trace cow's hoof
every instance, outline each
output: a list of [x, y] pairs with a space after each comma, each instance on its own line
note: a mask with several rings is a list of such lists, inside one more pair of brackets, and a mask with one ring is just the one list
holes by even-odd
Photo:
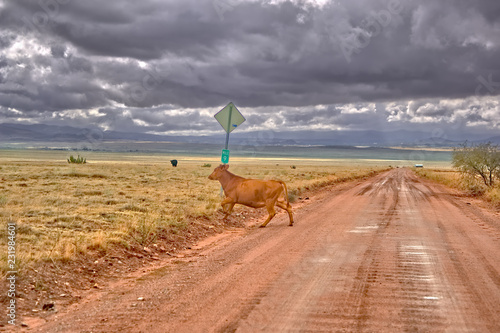
[[292, 224], [287, 225], [291, 227], [294, 225]]
[[267, 226], [265, 225], [260, 225], [259, 228], [265, 228]]

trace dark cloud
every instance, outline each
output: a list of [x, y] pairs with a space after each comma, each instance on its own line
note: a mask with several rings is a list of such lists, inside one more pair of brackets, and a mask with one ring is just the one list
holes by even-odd
[[415, 126], [422, 123], [445, 125], [462, 121], [473, 125], [498, 126], [500, 85], [500, 5], [494, 1], [445, 0], [441, 1], [379, 0], [331, 1], [321, 6], [314, 5], [314, 1], [231, 1], [227, 0], [141, 1], [54, 0], [40, 1], [17, 0], [2, 3], [0, 10], [0, 121], [56, 121], [82, 124], [94, 121], [103, 126], [155, 132], [217, 130], [208, 112], [215, 112], [230, 100], [247, 110], [247, 129], [271, 128], [275, 130], [316, 128], [361, 129], [379, 126], [383, 129], [404, 124]]

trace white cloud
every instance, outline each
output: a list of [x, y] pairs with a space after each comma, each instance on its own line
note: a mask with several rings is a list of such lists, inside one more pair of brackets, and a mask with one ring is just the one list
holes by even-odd
[[342, 114], [361, 114], [371, 112], [376, 112], [376, 107], [375, 103], [365, 103], [356, 105], [351, 103], [352, 104], [348, 104], [340, 106], [339, 105], [339, 110], [340, 108]]

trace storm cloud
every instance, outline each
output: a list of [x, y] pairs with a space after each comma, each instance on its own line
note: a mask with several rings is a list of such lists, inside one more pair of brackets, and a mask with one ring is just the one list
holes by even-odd
[[248, 118], [241, 130], [337, 130], [411, 128], [422, 126], [479, 129], [495, 132], [500, 126], [500, 2], [492, 0], [468, 1], [464, 0], [422, 1], [396, 0], [314, 1], [227, 0], [136, 1], [17, 0], [0, 2], [0, 122], [48, 123], [81, 126], [96, 124], [102, 128], [155, 133], [179, 134], [208, 133], [219, 130], [212, 115], [232, 100]]

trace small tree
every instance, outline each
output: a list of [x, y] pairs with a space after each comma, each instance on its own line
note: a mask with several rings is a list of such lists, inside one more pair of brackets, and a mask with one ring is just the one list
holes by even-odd
[[469, 146], [466, 141], [464, 144], [459, 147], [454, 149], [452, 163], [454, 167], [464, 174], [475, 178], [480, 177], [486, 186], [491, 187], [495, 184], [496, 179], [500, 177], [500, 150], [498, 145], [494, 145], [490, 143], [474, 145]]

